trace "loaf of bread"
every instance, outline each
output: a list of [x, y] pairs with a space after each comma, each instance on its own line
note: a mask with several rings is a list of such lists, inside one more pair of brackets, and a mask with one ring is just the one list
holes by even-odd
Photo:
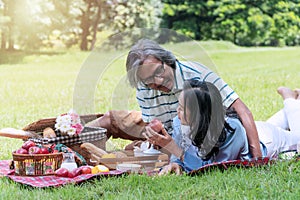
[[80, 149], [81, 148], [85, 151], [89, 152], [90, 154], [100, 158], [103, 156], [101, 155], [108, 154], [107, 152], [91, 143], [87, 143], [89, 142], [85, 143], [84, 143], [80, 145]]
[[55, 132], [52, 128], [48, 127], [44, 129], [43, 132], [43, 137], [46, 138], [55, 138], [56, 137], [56, 133]]

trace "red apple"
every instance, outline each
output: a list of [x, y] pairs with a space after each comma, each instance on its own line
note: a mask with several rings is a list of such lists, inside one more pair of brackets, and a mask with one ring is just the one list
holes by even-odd
[[17, 149], [15, 153], [20, 154], [28, 154], [28, 151], [27, 150], [23, 148], [19, 148], [18, 151]]
[[91, 174], [92, 172], [91, 167], [87, 166], [82, 166], [80, 167], [81, 169], [81, 174]]
[[81, 174], [81, 169], [80, 168], [76, 168], [74, 169], [70, 172], [69, 170], [68, 176], [69, 178], [73, 178]]
[[156, 119], [154, 119], [147, 125], [150, 126], [155, 132], [159, 132], [158, 133], [162, 130], [163, 126], [163, 125], [160, 120]]
[[60, 168], [55, 171], [55, 175], [61, 177], [68, 177], [69, 172], [68, 169], [64, 168]]
[[22, 146], [23, 149], [29, 150], [30, 147], [36, 146], [35, 142], [29, 140], [25, 142], [24, 142]]
[[47, 147], [41, 147], [40, 150], [40, 154], [49, 154], [49, 151]]
[[40, 154], [40, 148], [36, 146], [33, 146], [29, 148], [28, 153], [31, 154]]
[[68, 175], [67, 177], [70, 178], [74, 178], [75, 177], [75, 173], [72, 171], [70, 172], [69, 170]]
[[55, 149], [50, 153], [59, 153], [59, 151]]

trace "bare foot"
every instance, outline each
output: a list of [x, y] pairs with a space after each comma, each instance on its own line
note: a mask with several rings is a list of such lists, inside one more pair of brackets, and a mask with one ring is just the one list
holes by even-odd
[[296, 99], [300, 100], [300, 89], [297, 88], [293, 91], [295, 91], [297, 95]]
[[283, 87], [279, 87], [277, 90], [277, 92], [281, 95], [283, 99], [291, 98], [296, 99], [298, 97], [298, 93], [297, 92], [290, 89], [291, 88]]

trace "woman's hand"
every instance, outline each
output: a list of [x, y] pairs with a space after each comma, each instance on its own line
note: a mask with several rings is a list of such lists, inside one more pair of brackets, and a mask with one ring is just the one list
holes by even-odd
[[182, 170], [180, 165], [176, 163], [171, 163], [163, 167], [161, 171], [160, 171], [158, 175], [161, 175], [159, 176], [169, 174], [173, 172], [177, 175], [181, 175], [182, 174]]
[[167, 132], [163, 127], [162, 132], [161, 130], [162, 134], [159, 134], [149, 127], [145, 127], [146, 132], [143, 133], [144, 137], [146, 137], [148, 141], [154, 145], [157, 145], [168, 151], [170, 153], [174, 155], [180, 159], [184, 152], [183, 151], [176, 143], [173, 139]]
[[161, 147], [165, 147], [173, 141], [172, 137], [171, 137], [163, 127], [161, 131], [163, 133], [161, 134], [160, 134], [156, 132], [151, 128], [147, 126], [145, 128], [146, 132], [143, 133], [143, 136], [146, 137], [149, 142], [155, 145], [157, 145]]

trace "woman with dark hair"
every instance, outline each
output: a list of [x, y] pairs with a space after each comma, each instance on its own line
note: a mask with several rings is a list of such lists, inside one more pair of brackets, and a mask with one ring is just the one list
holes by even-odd
[[[207, 160], [218, 153], [220, 145], [224, 142], [228, 133], [234, 133], [235, 131], [225, 119], [225, 110], [222, 104], [222, 100], [219, 91], [210, 83], [201, 82], [194, 80], [185, 83], [184, 90], [182, 94], [182, 99], [184, 103], [183, 107], [184, 109], [182, 113], [180, 113], [185, 119], [184, 121], [189, 125], [190, 129], [190, 138], [192, 138], [193, 144], [199, 148], [198, 154], [205, 160]], [[181, 120], [182, 117], [179, 116]], [[180, 109], [180, 105], [178, 109]], [[204, 143], [205, 137], [206, 139]], [[191, 111], [193, 112], [186, 112]]]
[[177, 109], [178, 116], [173, 119], [173, 127], [172, 138], [163, 128], [163, 135], [159, 135], [150, 128], [146, 127], [145, 137], [151, 142], [162, 147], [171, 153], [171, 164], [164, 168], [161, 172], [169, 171], [171, 166], [175, 167], [177, 170], [182, 169], [188, 172], [192, 170], [197, 169], [206, 164], [218, 161], [223, 161], [237, 159], [249, 159], [251, 156], [249, 152], [248, 142], [245, 130], [236, 114], [234, 117], [232, 111], [229, 118], [226, 113], [222, 103], [222, 98], [217, 88], [212, 83], [193, 80], [191, 80], [185, 83], [183, 91], [179, 94], [179, 105]]
[[[144, 134], [150, 142], [160, 146], [166, 149], [172, 154], [171, 163], [162, 169], [161, 174], [164, 174], [173, 171], [180, 173], [181, 169], [187, 172], [197, 169], [206, 164], [230, 160], [237, 160], [250, 159], [252, 156], [249, 150], [249, 146], [244, 127], [238, 117], [234, 110], [227, 110], [225, 113], [220, 95], [216, 87], [210, 83], [191, 80], [186, 83], [184, 88], [179, 97], [179, 106], [177, 110], [178, 117], [174, 117], [173, 124], [174, 130], [171, 138], [163, 128], [163, 135], [158, 134], [151, 129], [147, 127]], [[300, 141], [300, 125], [296, 122], [300, 117], [300, 90], [293, 91], [287, 88], [281, 88], [277, 90], [284, 100], [284, 109], [274, 115], [266, 122], [256, 122], [257, 127], [260, 140], [260, 146], [263, 156], [276, 157], [280, 152], [290, 150], [296, 150], [297, 143]], [[274, 122], [281, 122], [281, 124], [288, 124], [289, 126], [284, 127]], [[183, 129], [186, 125], [190, 129]]]

